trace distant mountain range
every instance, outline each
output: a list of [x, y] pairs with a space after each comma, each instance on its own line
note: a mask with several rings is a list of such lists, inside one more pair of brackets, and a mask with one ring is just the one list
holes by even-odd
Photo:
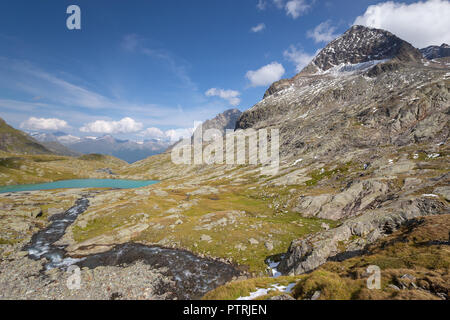
[[49, 133], [36, 132], [30, 134], [33, 138], [50, 147], [49, 143], [59, 144], [69, 149], [78, 154], [101, 154], [110, 155], [126, 161], [132, 163], [163, 152], [169, 147], [171, 141], [154, 139], [138, 142], [127, 140], [119, 140], [110, 135], [106, 135], [101, 137], [78, 137], [61, 132]]
[[[101, 137], [80, 137], [61, 132], [31, 132], [25, 133], [10, 126], [0, 118], [0, 150], [11, 153], [24, 154], [52, 154], [77, 157], [86, 154], [100, 154], [113, 156], [129, 163], [133, 163], [164, 152], [173, 145], [173, 141], [166, 139], [151, 139], [141, 142], [137, 142], [129, 140], [121, 140], [109, 135], [105, 135]], [[224, 133], [228, 129], [234, 129], [242, 112], [237, 109], [230, 109], [203, 123], [203, 130], [212, 129], [217, 129]]]

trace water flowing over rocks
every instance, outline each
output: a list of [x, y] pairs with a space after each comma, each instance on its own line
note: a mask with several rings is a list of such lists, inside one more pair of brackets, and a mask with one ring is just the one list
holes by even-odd
[[[20, 274], [25, 271], [28, 278], [16, 284], [17, 289], [11, 288], [7, 285], [2, 286], [6, 278], [4, 273], [0, 279], [0, 286], [4, 292], [4, 298], [17, 298], [23, 291], [25, 286], [29, 286], [30, 290], [26, 291], [24, 296], [31, 299], [40, 298], [60, 298], [75, 299], [80, 296], [84, 299], [96, 299], [105, 298], [109, 294], [111, 299], [131, 298], [154, 299], [199, 299], [207, 292], [241, 275], [241, 271], [226, 263], [216, 260], [198, 257], [188, 251], [165, 248], [134, 243], [128, 243], [120, 245], [114, 245], [114, 239], [107, 239], [107, 245], [98, 244], [98, 239], [93, 239], [87, 246], [100, 247], [102, 252], [88, 255], [68, 256], [66, 252], [66, 246], [58, 243], [68, 227], [88, 208], [90, 195], [84, 195], [75, 205], [64, 213], [54, 215], [50, 218], [51, 224], [46, 228], [33, 235], [30, 242], [23, 249], [35, 263], [29, 261], [24, 255], [16, 253], [18, 260], [13, 260], [15, 265], [12, 269], [8, 263], [1, 264], [0, 269], [9, 268], [8, 273]], [[72, 265], [78, 265], [82, 270], [82, 278], [88, 283], [80, 292], [75, 293], [67, 289], [65, 271]], [[18, 264], [29, 266], [28, 270], [23, 270]], [[37, 297], [33, 295], [37, 289], [41, 291]], [[85, 290], [93, 290], [88, 294], [84, 294]], [[111, 250], [105, 251], [108, 246], [113, 247]], [[83, 247], [77, 251], [83, 253]]]

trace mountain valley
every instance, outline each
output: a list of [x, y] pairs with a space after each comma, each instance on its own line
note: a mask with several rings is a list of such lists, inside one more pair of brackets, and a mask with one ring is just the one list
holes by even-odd
[[[227, 283], [218, 283], [203, 299], [230, 299], [247, 298], [283, 300], [328, 299], [424, 299], [449, 300], [449, 233], [450, 169], [449, 164], [450, 68], [446, 46], [420, 50], [389, 32], [355, 25], [319, 52], [310, 64], [293, 78], [277, 81], [268, 88], [262, 100], [247, 111], [230, 110], [203, 124], [203, 129], [235, 129], [236, 133], [262, 129], [280, 129], [280, 166], [276, 175], [262, 175], [262, 165], [176, 165], [172, 162], [170, 145], [159, 141], [147, 141], [140, 145], [108, 136], [95, 139], [77, 139], [64, 134], [28, 136], [0, 122], [0, 186], [87, 178], [146, 180], [159, 180], [158, 184], [134, 190], [74, 189], [0, 194], [0, 299], [31, 297], [29, 292], [43, 292], [41, 298], [75, 298], [170, 299], [178, 282], [165, 271], [136, 260], [122, 267], [107, 265], [81, 270], [88, 289], [76, 295], [57, 284], [68, 277], [62, 269], [43, 270], [45, 261], [32, 261], [22, 249], [38, 231], [48, 227], [52, 220], [68, 210], [82, 197], [89, 197], [89, 206], [74, 221], [55, 244], [64, 248], [68, 258], [79, 259], [106, 253], [128, 244], [184, 250], [198, 257], [226, 264], [240, 271]], [[374, 265], [382, 268], [381, 290], [372, 291], [366, 288], [367, 268]], [[110, 289], [106, 295], [97, 279], [106, 279]], [[48, 144], [53, 142], [68, 147], [74, 154]]]

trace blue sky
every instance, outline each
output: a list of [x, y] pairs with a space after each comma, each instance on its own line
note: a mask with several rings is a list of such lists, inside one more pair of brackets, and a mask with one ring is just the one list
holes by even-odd
[[[272, 81], [293, 76], [311, 59], [318, 49], [352, 25], [357, 17], [368, 24], [375, 23], [403, 32], [410, 42], [421, 44], [425, 42], [407, 34], [408, 24], [413, 17], [406, 14], [402, 24], [386, 20], [384, 12], [407, 12], [399, 5], [390, 8], [381, 1], [259, 0], [175, 0], [123, 1], [101, 0], [5, 0], [0, 3], [0, 116], [15, 127], [30, 130], [60, 130], [77, 135], [101, 135], [107, 133], [124, 138], [141, 139], [164, 135], [176, 135], [193, 126], [193, 122], [206, 120], [231, 107], [246, 110], [259, 101]], [[66, 26], [66, 8], [74, 3], [81, 8], [81, 30], [68, 30]], [[438, 13], [448, 8], [449, 1], [432, 0], [428, 3], [442, 6], [434, 9]], [[414, 1], [402, 1], [404, 8], [410, 8]], [[367, 7], [376, 4], [371, 13]], [[442, 35], [436, 35], [436, 41], [442, 40]], [[430, 39], [430, 34], [424, 34], [422, 38]], [[435, 16], [425, 18], [437, 20]]]

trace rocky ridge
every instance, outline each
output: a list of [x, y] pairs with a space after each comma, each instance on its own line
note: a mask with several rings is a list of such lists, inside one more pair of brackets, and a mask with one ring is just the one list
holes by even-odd
[[430, 60], [448, 57], [450, 56], [450, 46], [447, 44], [443, 44], [440, 46], [430, 46], [426, 48], [424, 48], [420, 50], [423, 55], [426, 59]]

